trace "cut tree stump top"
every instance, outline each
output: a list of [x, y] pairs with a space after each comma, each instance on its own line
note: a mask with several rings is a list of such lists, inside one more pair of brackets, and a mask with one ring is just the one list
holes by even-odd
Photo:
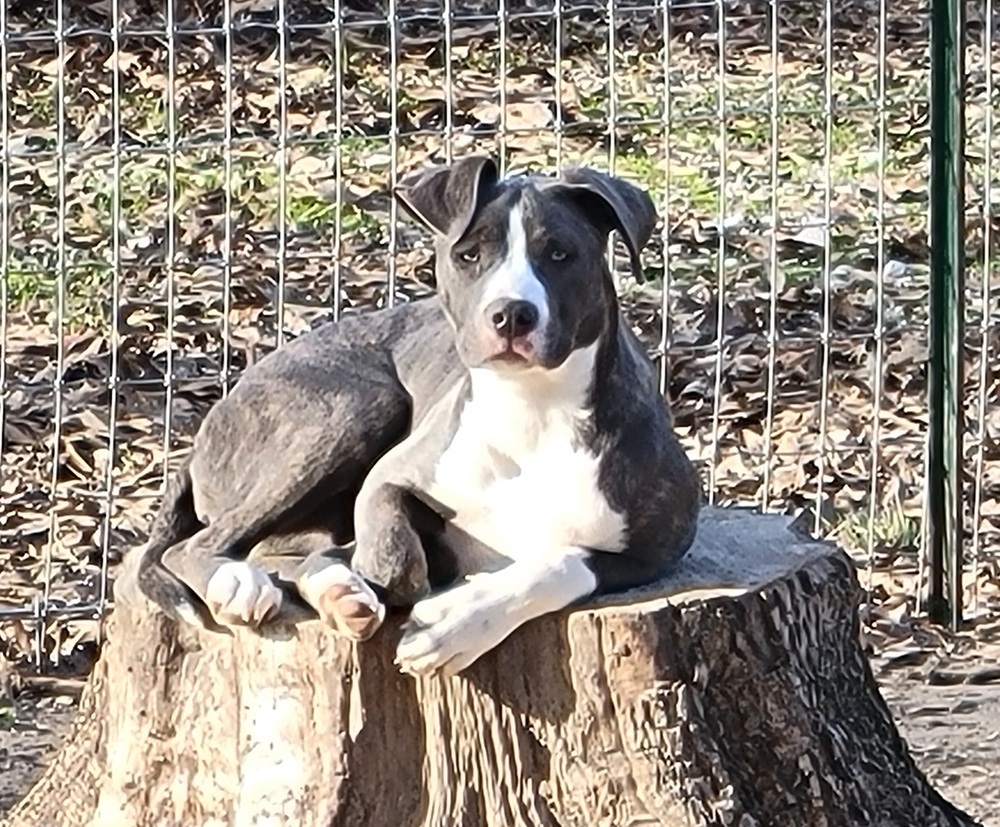
[[648, 586], [590, 602], [585, 608], [632, 606], [637, 609], [655, 608], [658, 602], [677, 605], [719, 597], [737, 597], [785, 579], [798, 570], [838, 552], [829, 544], [790, 531], [791, 519], [783, 515], [763, 515], [756, 511], [742, 508], [704, 507], [699, 521], [698, 532], [691, 548], [670, 575]]
[[81, 716], [72, 737], [8, 823], [15, 827], [524, 827], [971, 827], [977, 823], [938, 795], [919, 771], [899, 736], [859, 644], [858, 586], [853, 563], [840, 549], [793, 533], [786, 518], [733, 509], [705, 508], [695, 544], [672, 576], [651, 587], [531, 621], [457, 678], [414, 678], [399, 674], [392, 661], [400, 623], [391, 620], [373, 639], [354, 647], [314, 620], [225, 635], [179, 627], [142, 602], [121, 598], [109, 622], [108, 642], [81, 701]]

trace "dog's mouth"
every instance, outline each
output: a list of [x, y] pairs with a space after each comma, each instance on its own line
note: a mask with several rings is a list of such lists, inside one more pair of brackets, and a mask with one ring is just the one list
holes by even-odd
[[526, 342], [517, 340], [508, 340], [501, 343], [500, 347], [484, 361], [487, 365], [499, 368], [518, 368], [534, 366], [537, 362], [537, 355], [532, 345]]
[[529, 363], [529, 359], [523, 354], [508, 348], [486, 359], [488, 363], [516, 366], [521, 364], [525, 365]]

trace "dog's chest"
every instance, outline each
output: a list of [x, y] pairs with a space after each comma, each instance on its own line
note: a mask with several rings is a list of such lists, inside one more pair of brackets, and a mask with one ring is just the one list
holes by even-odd
[[431, 494], [455, 514], [451, 524], [508, 559], [558, 547], [579, 546], [607, 551], [620, 551], [625, 543], [626, 526], [624, 515], [612, 509], [599, 485], [600, 458], [576, 437], [581, 411], [556, 407], [538, 411], [492, 399], [465, 403], [454, 437], [436, 465]]

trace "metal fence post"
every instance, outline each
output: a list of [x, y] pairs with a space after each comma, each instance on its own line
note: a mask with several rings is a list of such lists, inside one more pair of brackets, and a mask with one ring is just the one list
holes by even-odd
[[958, 627], [962, 613], [962, 418], [964, 289], [964, 0], [931, 0], [931, 81], [930, 85], [931, 147], [930, 210], [931, 267], [929, 408], [930, 420], [928, 499], [929, 537], [929, 613], [933, 621]]

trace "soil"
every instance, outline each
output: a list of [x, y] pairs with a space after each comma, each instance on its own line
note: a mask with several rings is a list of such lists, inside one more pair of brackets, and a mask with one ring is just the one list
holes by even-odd
[[19, 699], [17, 716], [7, 707], [0, 707], [0, 817], [7, 813], [28, 790], [45, 769], [48, 761], [68, 734], [76, 709], [76, 698], [64, 695], [37, 697], [23, 696]]
[[914, 758], [933, 786], [947, 799], [989, 827], [1000, 827], [1000, 787], [995, 776], [1000, 768], [1000, 684], [939, 686], [903, 679], [882, 685], [882, 691]]
[[[1000, 765], [1000, 683], [935, 685], [924, 675], [889, 672], [880, 677], [881, 690], [918, 765], [944, 797], [990, 827], [1000, 827], [1000, 786], [995, 777]], [[20, 695], [16, 718], [8, 707], [0, 707], [0, 817], [10, 810], [43, 772], [47, 762], [68, 734], [75, 710], [73, 695], [29, 692]]]

